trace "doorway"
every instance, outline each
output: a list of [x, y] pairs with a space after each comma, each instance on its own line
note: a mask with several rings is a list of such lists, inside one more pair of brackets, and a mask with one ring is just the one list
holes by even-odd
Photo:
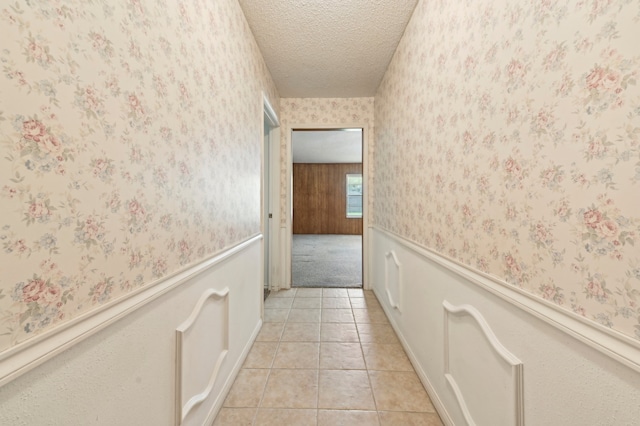
[[364, 197], [363, 172], [363, 128], [344, 128], [340, 129], [293, 129], [291, 134], [292, 148], [292, 228], [291, 287], [340, 287], [363, 288], [363, 201]]

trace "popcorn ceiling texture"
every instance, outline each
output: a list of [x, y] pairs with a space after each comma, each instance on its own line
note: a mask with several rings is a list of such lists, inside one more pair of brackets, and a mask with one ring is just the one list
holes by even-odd
[[417, 0], [372, 1], [368, 0], [331, 0], [296, 2], [264, 0], [239, 0], [282, 97], [292, 98], [339, 97], [344, 98], [373, 96], [378, 86], [414, 8]]
[[262, 90], [266, 91], [276, 109], [279, 104], [277, 92], [237, 0], [79, 2], [75, 0], [60, 0], [53, 2], [15, 2], [0, 9], [1, 52], [0, 113], [0, 351], [78, 317], [260, 232], [260, 179], [262, 135]]
[[420, 2], [375, 97], [376, 146], [374, 223], [497, 278], [575, 314], [634, 339], [640, 339], [640, 104], [638, 32], [640, 25], [640, 2], [633, 0], [605, 0], [531, 1], [485, 0], [463, 1], [434, 0]]

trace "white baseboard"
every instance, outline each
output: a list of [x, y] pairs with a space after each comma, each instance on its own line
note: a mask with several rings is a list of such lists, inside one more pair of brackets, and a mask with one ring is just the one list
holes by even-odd
[[408, 343], [404, 335], [402, 330], [395, 321], [386, 303], [382, 303], [381, 295], [377, 293], [376, 289], [374, 287], [373, 291], [384, 310], [387, 317], [410, 361], [430, 398], [433, 405], [441, 419], [446, 426], [455, 426], [445, 406], [439, 397], [434, 387], [431, 383], [421, 364]]
[[222, 389], [208, 414], [205, 424], [211, 426], [222, 407], [223, 404], [235, 380], [251, 349], [253, 344], [259, 333], [263, 323], [260, 319], [252, 333], [251, 337], [244, 347], [240, 356], [234, 365], [231, 373], [227, 378]]

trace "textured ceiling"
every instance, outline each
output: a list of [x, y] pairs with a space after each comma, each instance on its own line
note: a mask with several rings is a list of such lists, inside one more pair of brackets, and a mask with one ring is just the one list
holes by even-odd
[[281, 97], [369, 97], [374, 95], [418, 0], [239, 0], [239, 1], [277, 87]]
[[308, 131], [292, 131], [292, 149], [293, 163], [362, 163], [362, 130], [358, 129], [357, 131], [334, 130]]

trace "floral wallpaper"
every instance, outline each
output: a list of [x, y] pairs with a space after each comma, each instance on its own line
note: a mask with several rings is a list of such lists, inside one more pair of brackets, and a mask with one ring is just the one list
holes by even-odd
[[510, 1], [506, 0], [435, 0], [420, 2], [375, 97], [376, 167], [374, 220], [376, 224], [467, 265], [493, 275], [540, 298], [632, 338], [640, 340], [640, 52], [638, 45], [640, 22], [640, 2], [633, 0]]
[[[351, 126], [357, 123], [364, 123], [369, 126], [368, 140], [369, 150], [369, 189], [373, 180], [374, 171], [372, 167], [374, 148], [374, 98], [282, 98], [280, 102], [281, 144], [280, 168], [281, 172], [280, 187], [280, 212], [287, 212], [286, 195], [289, 187], [286, 175], [288, 157], [287, 156], [287, 146], [292, 126], [319, 126], [336, 125]], [[281, 214], [281, 227], [285, 226], [288, 218], [286, 214]], [[370, 190], [369, 197], [369, 211], [371, 211], [373, 200], [373, 194]]]
[[4, 2], [0, 9], [0, 351], [64, 323], [260, 232], [260, 178], [262, 135], [262, 90], [266, 90], [274, 105], [278, 106], [277, 92], [236, 0], [116, 0], [79, 0], [23, 1]]

